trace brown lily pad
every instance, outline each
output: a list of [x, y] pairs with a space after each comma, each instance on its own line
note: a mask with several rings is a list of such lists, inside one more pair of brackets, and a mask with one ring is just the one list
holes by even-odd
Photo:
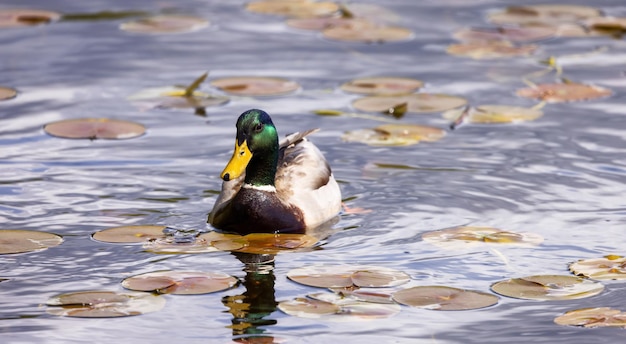
[[532, 233], [519, 233], [501, 230], [496, 228], [488, 227], [464, 226], [440, 230], [424, 233], [421, 238], [425, 241], [438, 246], [449, 248], [461, 248], [473, 244], [483, 243], [513, 245], [532, 246], [540, 244], [544, 240], [540, 235]]
[[590, 31], [597, 34], [613, 36], [619, 38], [623, 36], [626, 32], [626, 17], [595, 17], [587, 20], [584, 24]]
[[453, 37], [458, 40], [468, 42], [495, 41], [526, 42], [536, 41], [549, 38], [555, 35], [557, 31], [556, 28], [549, 26], [528, 26], [526, 27], [508, 27], [486, 28], [464, 28], [457, 31], [453, 34]]
[[83, 118], [77, 119], [62, 120], [44, 125], [44, 131], [50, 135], [63, 138], [76, 139], [127, 139], [139, 137], [145, 133], [145, 127], [138, 123], [127, 121], [104, 118]]
[[42, 10], [20, 9], [2, 9], [0, 12], [0, 28], [32, 26], [51, 23], [51, 22], [56, 21], [61, 17], [61, 14], [56, 12]]
[[450, 45], [447, 49], [447, 53], [452, 55], [472, 58], [473, 59], [487, 59], [508, 58], [532, 55], [537, 49], [539, 47], [535, 45], [529, 45], [515, 46], [507, 41], [483, 41], [481, 42], [470, 42]]
[[248, 3], [245, 7], [247, 11], [263, 14], [302, 18], [323, 17], [332, 15], [339, 10], [339, 5], [333, 2], [320, 2], [298, 1], [258, 1]]
[[588, 328], [607, 327], [619, 327], [626, 328], [626, 314], [618, 310], [607, 307], [599, 307], [595, 308], [586, 308], [569, 311], [553, 320], [557, 324], [567, 326], [579, 326]]
[[352, 80], [341, 85], [340, 88], [346, 92], [361, 94], [378, 95], [390, 95], [409, 94], [415, 92], [425, 84], [421, 81], [416, 79], [400, 77], [365, 77]]
[[218, 88], [227, 93], [242, 96], [272, 96], [288, 94], [300, 89], [300, 85], [293, 81], [287, 79], [274, 77], [261, 77], [249, 76], [247, 77], [231, 77], [212, 80], [211, 85]]
[[[503, 105], [481, 105], [474, 108], [468, 109], [469, 113], [465, 119], [472, 123], [515, 123], [535, 120], [543, 116], [543, 112], [539, 109], [513, 106]], [[444, 118], [454, 121], [456, 121], [461, 114], [458, 110], [450, 110], [442, 114]]]
[[355, 20], [354, 18], [336, 17], [319, 17], [315, 18], [293, 18], [286, 21], [286, 24], [290, 27], [303, 30], [320, 31], [330, 28], [340, 26], [350, 26], [354, 25]]
[[94, 318], [104, 318], [133, 316], [157, 311], [163, 308], [165, 304], [165, 300], [162, 296], [158, 296], [147, 293], [131, 292], [120, 293], [107, 291], [85, 291], [58, 295], [49, 299], [46, 303], [48, 306], [47, 313], [60, 316]]
[[127, 32], [143, 34], [174, 34], [192, 32], [208, 26], [209, 22], [203, 18], [187, 15], [179, 15], [169, 14], [167, 15], [160, 15], [136, 20], [123, 23], [120, 25], [120, 29]]
[[16, 97], [17, 95], [17, 90], [7, 87], [1, 87], [0, 85], [0, 101], [11, 99]]
[[517, 90], [516, 94], [521, 97], [537, 99], [552, 103], [590, 100], [607, 97], [611, 95], [612, 91], [602, 87], [570, 82], [567, 83], [538, 84], [533, 87], [525, 88]]
[[141, 243], [152, 240], [166, 237], [163, 231], [166, 227], [157, 225], [131, 225], [129, 226], [125, 226], [115, 227], [96, 232], [92, 234], [92, 238], [98, 241], [110, 243]]
[[306, 298], [299, 297], [292, 300], [279, 302], [277, 306], [278, 309], [287, 314], [293, 316], [307, 318], [319, 318], [326, 315], [335, 314], [341, 311], [341, 308], [333, 303]]
[[373, 146], [403, 146], [416, 144], [421, 141], [432, 142], [436, 141], [445, 136], [446, 132], [439, 128], [410, 124], [389, 124], [382, 125], [372, 129], [365, 129], [350, 131], [343, 134], [341, 139], [347, 142], [358, 142]]
[[509, 7], [502, 11], [493, 12], [488, 15], [488, 20], [493, 23], [500, 24], [516, 24], [520, 25], [531, 24], [542, 24], [555, 25], [561, 23], [572, 23], [589, 18], [601, 16], [601, 11], [593, 7], [574, 5], [561, 4], [548, 5], [536, 5], [514, 6]]
[[491, 306], [497, 304], [499, 300], [497, 296], [491, 294], [475, 291], [461, 289], [443, 286], [419, 286], [394, 292], [392, 296], [395, 301], [408, 306], [423, 308], [434, 310], [464, 310], [477, 309]]
[[368, 320], [388, 318], [400, 312], [401, 308], [398, 304], [392, 303], [374, 303], [360, 300], [344, 294], [330, 293], [322, 292], [324, 293], [316, 293], [307, 295], [308, 298], [322, 302], [330, 303], [339, 306], [340, 310], [334, 313], [323, 317], [322, 320], [337, 321]]
[[352, 104], [353, 107], [361, 111], [385, 113], [390, 109], [400, 104], [407, 103], [407, 112], [412, 113], [421, 113], [440, 112], [459, 107], [467, 104], [467, 100], [461, 97], [444, 94], [416, 93], [416, 94], [389, 96], [371, 96], [365, 97], [355, 100]]
[[277, 254], [280, 252], [284, 252], [302, 248], [306, 248], [314, 246], [319, 240], [315, 237], [303, 234], [282, 234], [260, 233], [255, 233], [242, 236], [231, 235], [227, 238], [219, 240], [212, 240], [211, 245], [220, 250], [242, 252], [256, 254]]
[[379, 43], [405, 41], [413, 38], [413, 32], [409, 29], [396, 26], [378, 25], [362, 20], [353, 20], [347, 25], [332, 26], [323, 30], [322, 33], [325, 38], [333, 40], [366, 43]]
[[346, 288], [354, 286], [361, 287], [391, 287], [403, 284], [408, 282], [410, 278], [406, 273], [399, 271], [382, 267], [352, 266], [310, 266], [302, 268], [293, 269], [286, 275], [290, 280], [302, 284], [315, 287], [330, 288]]
[[580, 260], [569, 265], [569, 268], [571, 272], [579, 276], [583, 276], [598, 280], [622, 280], [626, 279], [626, 258], [614, 255], [610, 255], [602, 258]]
[[44, 250], [50, 247], [58, 246], [63, 242], [63, 238], [60, 236], [55, 234], [37, 231], [23, 230], [0, 229], [0, 255], [38, 251]]
[[544, 300], [567, 300], [583, 298], [593, 296], [598, 294], [604, 290], [604, 286], [599, 283], [573, 276], [567, 275], [537, 275], [505, 280], [492, 285], [491, 289], [495, 292], [501, 295], [521, 299]]
[[122, 286], [127, 289], [138, 291], [143, 291], [156, 292], [162, 294], [166, 293], [179, 295], [204, 294], [230, 289], [238, 283], [237, 279], [227, 274], [216, 272], [178, 271], [158, 271], [137, 275], [127, 278], [122, 281]]

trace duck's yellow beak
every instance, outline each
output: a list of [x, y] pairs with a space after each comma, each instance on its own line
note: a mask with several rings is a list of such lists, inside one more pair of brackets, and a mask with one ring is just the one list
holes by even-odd
[[247, 166], [252, 157], [252, 153], [250, 151], [247, 146], [247, 140], [244, 140], [240, 145], [236, 139], [235, 142], [235, 148], [232, 156], [230, 160], [221, 174], [221, 178], [225, 181], [227, 181], [238, 178], [240, 176], [244, 173]]

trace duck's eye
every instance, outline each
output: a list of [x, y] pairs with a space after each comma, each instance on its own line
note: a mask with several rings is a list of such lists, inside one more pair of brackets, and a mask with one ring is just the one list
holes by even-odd
[[263, 129], [263, 125], [261, 124], [257, 124], [254, 129], [255, 132], [258, 133], [262, 131]]

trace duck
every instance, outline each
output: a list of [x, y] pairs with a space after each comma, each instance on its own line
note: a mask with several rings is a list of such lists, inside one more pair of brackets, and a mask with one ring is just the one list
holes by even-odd
[[340, 189], [329, 164], [322, 153], [307, 137], [320, 129], [314, 129], [293, 133], [280, 140], [277, 130], [271, 118], [264, 110], [250, 109], [241, 114], [236, 123], [236, 135], [235, 146], [232, 156], [220, 176], [222, 180], [221, 191], [208, 217], [208, 222], [218, 230], [244, 235], [254, 233], [285, 233], [304, 234], [309, 229], [315, 228], [337, 218], [342, 206]]

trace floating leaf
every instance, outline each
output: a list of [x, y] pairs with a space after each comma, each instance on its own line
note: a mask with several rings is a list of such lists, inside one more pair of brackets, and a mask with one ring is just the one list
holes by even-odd
[[323, 316], [338, 313], [341, 309], [340, 307], [332, 303], [306, 298], [299, 297], [289, 301], [283, 301], [278, 303], [277, 308], [288, 315], [306, 318], [319, 318]]
[[539, 275], [520, 278], [509, 279], [493, 284], [491, 288], [493, 291], [504, 296], [523, 299], [542, 300], [566, 300], [583, 298], [596, 295], [603, 291], [604, 286], [599, 283], [573, 276], [565, 275]]
[[146, 252], [150, 252], [160, 254], [184, 254], [207, 253], [220, 251], [219, 249], [211, 245], [211, 239], [208, 240], [200, 235], [192, 241], [179, 242], [175, 236], [168, 236], [143, 243], [143, 248]]
[[228, 102], [231, 98], [224, 96], [219, 96], [205, 93], [198, 91], [194, 91], [188, 96], [185, 89], [173, 87], [161, 87], [157, 88], [152, 88], [143, 90], [128, 97], [129, 100], [144, 104], [151, 108], [160, 108], [164, 109], [175, 108], [203, 108], [222, 105]]
[[251, 2], [246, 5], [246, 10], [252, 12], [263, 14], [284, 16], [302, 18], [320, 17], [329, 16], [335, 13], [339, 10], [339, 6], [335, 3], [331, 2], [319, 2], [297, 1], [257, 1], [255, 2]]
[[475, 291], [461, 289], [443, 286], [418, 286], [394, 292], [392, 296], [395, 301], [408, 306], [424, 308], [434, 310], [464, 310], [477, 309], [491, 306], [497, 304], [499, 300], [497, 296], [491, 294]]
[[621, 327], [626, 328], [626, 313], [607, 307], [601, 307], [597, 308], [586, 308], [569, 311], [553, 320], [557, 324], [567, 326], [580, 326], [589, 328], [604, 327]]
[[310, 266], [302, 268], [293, 269], [286, 275], [292, 281], [314, 287], [331, 288], [346, 288], [354, 286], [363, 287], [390, 287], [400, 285], [409, 281], [410, 277], [406, 274], [400, 271], [381, 267], [353, 266]]
[[140, 136], [145, 133], [145, 127], [138, 123], [127, 121], [104, 118], [83, 118], [79, 119], [62, 120], [44, 125], [44, 131], [50, 135], [58, 137], [74, 139], [128, 139]]
[[92, 234], [92, 238], [98, 241], [110, 243], [140, 243], [165, 237], [166, 235], [162, 232], [166, 228], [165, 226], [151, 225], [132, 225], [130, 226], [125, 226], [115, 227], [96, 232]]
[[286, 24], [291, 27], [298, 29], [305, 30], [321, 31], [330, 28], [340, 26], [350, 26], [355, 25], [354, 23], [355, 19], [351, 18], [339, 17], [319, 17], [317, 18], [299, 18], [291, 19], [287, 20]]
[[344, 91], [352, 93], [376, 95], [389, 95], [410, 94], [422, 87], [425, 84], [421, 81], [416, 79], [399, 77], [365, 77], [352, 80], [341, 85], [340, 88]]
[[163, 308], [165, 304], [165, 300], [162, 296], [157, 296], [147, 293], [131, 292], [119, 293], [107, 291], [84, 291], [82, 292], [70, 293], [58, 295], [49, 299], [46, 304], [51, 307], [46, 310], [50, 314], [61, 316], [93, 318], [103, 318], [133, 316], [157, 311]]
[[365, 302], [374, 303], [392, 304], [394, 302], [390, 293], [360, 289], [353, 290], [345, 288], [331, 288], [334, 292], [343, 297], [350, 297], [356, 300]]
[[318, 239], [312, 236], [301, 234], [282, 234], [260, 233], [253, 233], [243, 236], [232, 236], [226, 239], [212, 241], [211, 244], [215, 247], [221, 250], [225, 250], [257, 254], [276, 254], [280, 252], [303, 248], [311, 247], [317, 243]]
[[[507, 123], [516, 122], [531, 121], [541, 117], [543, 113], [540, 109], [501, 105], [481, 105], [477, 107], [469, 109], [467, 120], [473, 123]], [[458, 115], [458, 110], [449, 110], [443, 114], [443, 117], [450, 120], [455, 120]]]
[[370, 96], [357, 99], [352, 104], [353, 107], [361, 111], [376, 112], [380, 113], [385, 112], [399, 104], [407, 103], [407, 111], [410, 113], [420, 113], [439, 112], [459, 107], [466, 104], [467, 100], [461, 97], [444, 94], [416, 93], [416, 94], [393, 96]]
[[128, 18], [135, 17], [145, 16], [149, 14], [148, 12], [138, 11], [99, 11], [101, 12], [77, 13], [63, 14], [62, 19], [64, 21], [87, 21], [110, 20], [115, 20], [124, 19]]
[[569, 265], [570, 271], [576, 275], [583, 276], [598, 280], [622, 280], [626, 279], [626, 258], [619, 256], [607, 256], [603, 258], [589, 259], [580, 260]]
[[307, 295], [307, 297], [317, 301], [326, 302], [339, 306], [340, 310], [330, 316], [324, 316], [324, 320], [338, 321], [361, 320], [367, 320], [387, 318], [392, 316], [401, 311], [401, 307], [397, 304], [393, 303], [377, 303], [365, 302], [352, 297], [333, 293], [316, 293]]
[[136, 20], [123, 23], [119, 26], [121, 30], [134, 33], [147, 34], [174, 34], [192, 32], [208, 26], [209, 22], [203, 18], [187, 15], [171, 15], [160, 15]]
[[583, 84], [570, 82], [571, 83], [563, 83], [541, 84], [530, 87], [517, 90], [516, 94], [521, 97], [537, 99], [548, 102], [555, 103], [561, 102], [580, 101], [596, 99], [610, 96], [612, 94], [611, 90], [597, 86]]
[[45, 249], [59, 245], [63, 242], [63, 238], [60, 236], [55, 234], [37, 231], [23, 230], [0, 229], [0, 254], [11, 254], [45, 250]]
[[141, 274], [127, 278], [122, 281], [123, 288], [139, 291], [147, 291], [165, 294], [165, 293], [182, 295], [211, 293], [228, 289], [237, 284], [238, 280], [230, 275], [219, 272], [176, 271], [160, 271]]
[[413, 32], [409, 29], [401, 27], [393, 26], [376, 25], [365, 21], [352, 20], [348, 25], [343, 25], [330, 27], [323, 30], [322, 33], [324, 37], [332, 40], [356, 42], [367, 43], [379, 43], [403, 41], [411, 39], [413, 36]]
[[570, 5], [526, 5], [524, 6], [512, 6], [507, 8], [503, 11], [493, 12], [488, 15], [488, 20], [493, 23], [500, 24], [548, 24], [553, 25], [561, 23], [573, 23], [584, 19], [601, 16], [601, 12], [595, 8], [586, 6]]
[[445, 136], [445, 131], [441, 129], [432, 127], [410, 124], [387, 124], [371, 129], [364, 129], [346, 132], [342, 137], [343, 140], [349, 142], [358, 142], [374, 146], [401, 146], [417, 144], [421, 141], [431, 142], [436, 141]]
[[613, 36], [619, 38], [623, 36], [626, 32], [626, 17], [596, 17], [590, 19], [585, 22], [585, 26], [594, 33]]
[[495, 244], [518, 245], [526, 246], [529, 245], [537, 245], [544, 241], [540, 235], [532, 233], [517, 233], [488, 227], [462, 226], [453, 228], [428, 232], [422, 235], [423, 240], [435, 245], [448, 248], [462, 248], [470, 244], [485, 243]]
[[233, 77], [211, 80], [211, 85], [231, 94], [243, 96], [271, 96], [287, 94], [295, 91], [299, 89], [300, 85], [293, 81], [286, 79], [274, 77], [258, 77], [251, 76], [247, 77]]
[[549, 38], [555, 35], [557, 31], [556, 28], [549, 26], [529, 26], [525, 27], [508, 27], [486, 28], [464, 28], [457, 31], [453, 34], [454, 38], [461, 41], [473, 42], [488, 41], [500, 41], [523, 42], [530, 42]]
[[61, 14], [56, 12], [42, 10], [20, 9], [2, 9], [0, 12], [0, 28], [32, 26], [50, 23], [57, 20], [61, 17]]
[[481, 42], [471, 42], [459, 44], [453, 44], [447, 47], [447, 53], [452, 55], [468, 57], [475, 59], [486, 59], [507, 58], [523, 56], [528, 56], [532, 54], [537, 50], [538, 46], [534, 45], [513, 46], [509, 41], [483, 41]]
[[17, 91], [14, 89], [6, 87], [1, 87], [0, 85], [0, 101], [11, 99], [17, 96]]

